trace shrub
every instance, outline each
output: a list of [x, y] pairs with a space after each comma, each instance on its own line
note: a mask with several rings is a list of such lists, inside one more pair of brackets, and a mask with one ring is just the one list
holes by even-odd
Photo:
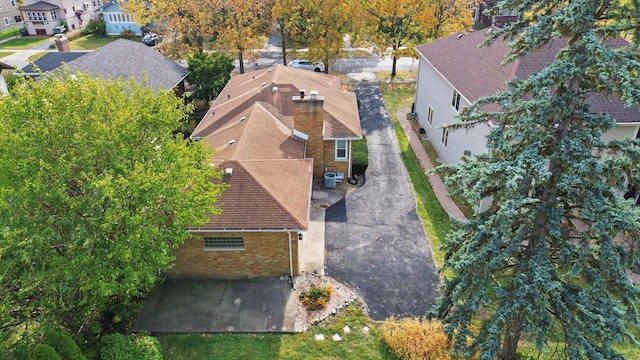
[[398, 320], [388, 320], [383, 323], [381, 327], [381, 333], [384, 340], [389, 347], [401, 358], [415, 360], [419, 359], [440, 360], [450, 359], [450, 348], [448, 338], [443, 332], [443, 326], [438, 320], [430, 320], [430, 321], [412, 318], [407, 318]]
[[84, 360], [85, 358], [82, 353], [80, 349], [74, 342], [70, 335], [62, 331], [58, 330], [48, 332], [45, 336], [45, 344], [51, 346], [56, 352], [61, 357], [66, 360]]
[[102, 345], [100, 353], [101, 359], [106, 360], [162, 360], [159, 341], [155, 338], [145, 334], [137, 334], [125, 335], [116, 333], [105, 336], [102, 341]]
[[131, 39], [135, 37], [135, 32], [130, 29], [126, 29], [122, 31], [121, 31], [119, 36], [122, 38], [129, 39]]
[[311, 310], [316, 310], [321, 309], [326, 307], [331, 296], [333, 290], [331, 286], [327, 286], [323, 288], [311, 285], [309, 290], [302, 292], [299, 297], [306, 309]]
[[61, 357], [52, 346], [44, 344], [37, 344], [32, 353], [32, 360], [61, 360]]
[[352, 173], [356, 175], [360, 175], [364, 174], [368, 166], [368, 154], [367, 141], [365, 136], [363, 139], [353, 142], [352, 149]]
[[83, 30], [81, 31], [82, 35], [89, 35], [91, 34], [99, 36], [106, 36], [106, 25], [103, 20], [97, 19], [92, 19], [87, 24]]

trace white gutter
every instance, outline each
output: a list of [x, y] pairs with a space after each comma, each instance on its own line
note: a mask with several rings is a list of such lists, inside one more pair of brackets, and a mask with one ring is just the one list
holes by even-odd
[[296, 290], [295, 283], [295, 281], [293, 273], [292, 251], [292, 245], [291, 236], [291, 232], [288, 232], [289, 252], [289, 257], [290, 275], [293, 289]]

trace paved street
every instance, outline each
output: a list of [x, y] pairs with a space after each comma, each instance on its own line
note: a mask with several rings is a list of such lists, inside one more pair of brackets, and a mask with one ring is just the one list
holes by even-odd
[[366, 182], [364, 186], [348, 194], [342, 201], [327, 209], [325, 220], [325, 241], [327, 249], [326, 274], [348, 284], [359, 292], [368, 307], [369, 315], [375, 320], [382, 320], [391, 316], [423, 316], [436, 301], [439, 278], [432, 260], [428, 242], [416, 212], [415, 201], [406, 170], [399, 153], [399, 148], [393, 127], [390, 121], [377, 84], [361, 83], [355, 86], [357, 94], [362, 103], [360, 108], [363, 131], [367, 137], [369, 150], [369, 167], [366, 173]]

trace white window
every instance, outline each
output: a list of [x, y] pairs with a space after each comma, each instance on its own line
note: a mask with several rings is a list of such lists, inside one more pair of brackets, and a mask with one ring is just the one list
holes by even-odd
[[32, 17], [31, 12], [26, 12], [27, 18], [29, 21], [32, 21]]
[[3, 20], [5, 26], [11, 25], [10, 24], [9, 18], [6, 18], [6, 16]]
[[203, 237], [204, 250], [244, 250], [244, 239], [241, 237]]
[[57, 20], [58, 18], [57, 13], [56, 11], [52, 11], [50, 13], [52, 21], [53, 20]]
[[451, 105], [457, 110], [459, 110], [460, 100], [461, 97], [459, 93], [455, 90], [453, 90], [453, 95]]
[[444, 146], [447, 147], [448, 141], [448, 136], [449, 130], [448, 128], [444, 128], [443, 130], [442, 128], [442, 136], [441, 141]]
[[335, 143], [335, 159], [336, 161], [341, 160], [347, 160], [347, 141], [345, 140], [336, 140]]
[[430, 125], [434, 124], [433, 123], [433, 110], [431, 106], [429, 106], [428, 109], [428, 115], [427, 120]]
[[16, 7], [16, 1], [14, 0], [10, 0], [11, 5], [12, 7]]

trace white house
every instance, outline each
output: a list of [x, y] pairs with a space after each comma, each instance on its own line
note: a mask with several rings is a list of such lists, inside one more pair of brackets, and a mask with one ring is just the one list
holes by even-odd
[[94, 18], [94, 11], [104, 4], [104, 0], [50, 0], [44, 1], [24, 0], [23, 6], [20, 7], [21, 16], [30, 35], [52, 35], [54, 27], [61, 25], [63, 21], [66, 22], [70, 31], [83, 28], [90, 20]]
[[[564, 41], [558, 39], [548, 46], [503, 66], [502, 64], [509, 50], [506, 42], [497, 41], [489, 46], [480, 46], [486, 39], [487, 31], [496, 31], [496, 27], [468, 33], [459, 33], [416, 47], [420, 57], [414, 112], [418, 122], [438, 154], [442, 163], [453, 164], [459, 163], [463, 155], [471, 156], [487, 152], [486, 139], [492, 124], [481, 124], [470, 130], [448, 130], [441, 127], [455, 122], [455, 116], [462, 110], [482, 97], [494, 94], [498, 91], [507, 89], [507, 83], [515, 78], [526, 78], [531, 74], [540, 70], [553, 60], [559, 49], [565, 45]], [[589, 101], [592, 111], [600, 113], [609, 113], [617, 122], [617, 127], [604, 134], [603, 141], [628, 137], [637, 138], [640, 125], [640, 111], [637, 107], [627, 108], [619, 101], [594, 95]], [[612, 46], [622, 46], [627, 43], [621, 39]], [[484, 201], [479, 210], [484, 210], [489, 203]]]
[[18, 7], [18, 0], [0, 0], [0, 31], [12, 28], [17, 26], [21, 24], [22, 20]]

